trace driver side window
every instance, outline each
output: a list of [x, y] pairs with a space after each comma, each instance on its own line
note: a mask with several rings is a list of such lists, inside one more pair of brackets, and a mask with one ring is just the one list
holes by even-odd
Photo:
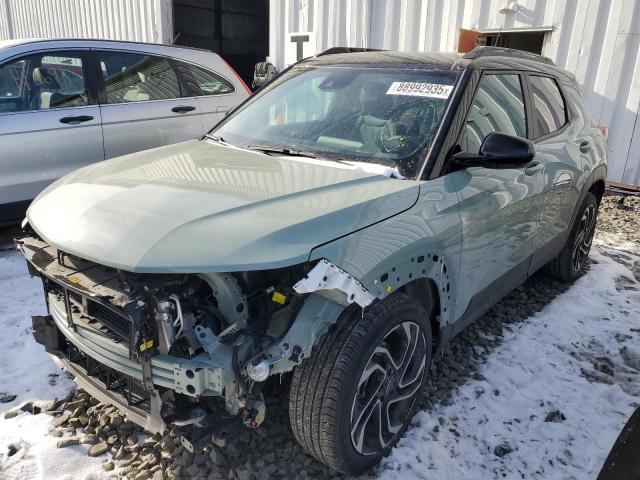
[[0, 113], [10, 113], [39, 110], [76, 107], [88, 104], [87, 94], [86, 90], [82, 55], [78, 53], [50, 52], [29, 55], [0, 66]]
[[520, 76], [516, 74], [485, 74], [481, 79], [465, 125], [461, 143], [461, 150], [472, 153], [478, 153], [483, 140], [489, 134], [494, 132], [526, 138], [526, 122], [523, 91]]

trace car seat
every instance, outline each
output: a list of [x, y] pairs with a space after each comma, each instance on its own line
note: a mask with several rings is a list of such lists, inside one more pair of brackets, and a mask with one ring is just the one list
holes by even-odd
[[34, 94], [31, 99], [30, 104], [30, 109], [34, 110], [47, 109], [52, 108], [61, 103], [67, 97], [58, 91], [60, 86], [57, 80], [50, 70], [44, 67], [35, 67], [32, 73], [32, 79], [34, 86]]
[[360, 132], [362, 142], [366, 151], [380, 151], [381, 147], [381, 136], [383, 128], [388, 119], [393, 107], [393, 99], [386, 94], [388, 87], [385, 83], [372, 81], [365, 84], [360, 93], [361, 112], [358, 118], [357, 125]]

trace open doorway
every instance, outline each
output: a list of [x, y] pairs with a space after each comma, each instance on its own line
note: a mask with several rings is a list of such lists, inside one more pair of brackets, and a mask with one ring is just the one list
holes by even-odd
[[240, 0], [173, 0], [174, 37], [176, 45], [209, 49], [217, 53], [234, 68], [247, 84], [251, 85], [255, 63], [265, 60], [269, 53], [269, 0], [254, 0], [250, 1]]
[[461, 29], [459, 34], [458, 49], [459, 53], [465, 53], [471, 50], [477, 46], [493, 46], [517, 49], [537, 54], [542, 54], [546, 34], [550, 32], [552, 28], [527, 28], [524, 29], [480, 30], [473, 30]]

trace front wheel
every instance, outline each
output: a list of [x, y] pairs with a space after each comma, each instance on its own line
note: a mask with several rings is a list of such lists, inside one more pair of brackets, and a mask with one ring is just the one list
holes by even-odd
[[395, 444], [406, 429], [420, 398], [422, 387], [431, 362], [432, 339], [428, 315], [418, 302], [401, 293], [397, 293], [367, 308], [364, 313], [358, 309], [346, 311], [335, 329], [328, 334], [314, 350], [314, 354], [303, 362], [294, 372], [290, 395], [290, 415], [292, 430], [297, 440], [306, 451], [331, 468], [342, 473], [359, 473], [375, 465]]

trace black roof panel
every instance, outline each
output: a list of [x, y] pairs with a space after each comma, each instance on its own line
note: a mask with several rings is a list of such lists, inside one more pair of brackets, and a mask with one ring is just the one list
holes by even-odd
[[[551, 59], [525, 51], [498, 47], [476, 47], [473, 51], [466, 54], [449, 53], [379, 51], [368, 51], [364, 49], [355, 49], [341, 48], [331, 49], [317, 56], [302, 60], [300, 64], [321, 66], [334, 65], [363, 65], [379, 67], [394, 67], [461, 70], [468, 68], [530, 70], [574, 78], [571, 74], [556, 66]], [[331, 53], [333, 51], [350, 53]]]
[[389, 51], [366, 51], [364, 52], [357, 52], [330, 54], [326, 53], [322, 55], [305, 59], [300, 63], [304, 64], [321, 66], [334, 65], [354, 65], [391, 66], [420, 67], [450, 69], [454, 68], [457, 69], [464, 66], [457, 66], [461, 58], [461, 54], [450, 53], [395, 52]]

